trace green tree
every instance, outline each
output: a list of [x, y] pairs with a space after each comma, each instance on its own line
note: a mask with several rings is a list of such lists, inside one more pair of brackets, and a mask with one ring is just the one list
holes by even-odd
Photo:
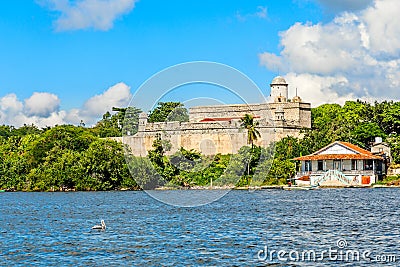
[[139, 116], [142, 112], [142, 110], [135, 107], [129, 107], [127, 108], [126, 108], [123, 114], [124, 116], [123, 122], [122, 120], [123, 126], [121, 130], [122, 134], [123, 135], [133, 135], [137, 133], [138, 129], [139, 120]]
[[29, 175], [28, 173], [27, 178], [31, 183], [31, 190], [38, 191], [71, 189], [76, 188], [77, 183], [79, 186], [80, 181], [85, 174], [84, 169], [81, 164], [81, 153], [73, 150], [65, 149], [63, 150], [56, 146], [48, 152], [44, 162], [37, 167], [30, 170]]
[[155, 169], [152, 163], [148, 158], [142, 157], [129, 156], [128, 165], [131, 177], [124, 179], [123, 186], [129, 188], [135, 189], [140, 188], [146, 190], [154, 189], [158, 187], [163, 186], [165, 183], [164, 179], [158, 173]]
[[58, 146], [61, 150], [68, 149], [81, 152], [87, 149], [91, 143], [95, 140], [95, 135], [94, 137], [90, 130], [82, 127], [78, 127], [71, 125], [59, 125], [61, 126], [56, 126], [47, 130], [41, 135], [29, 135], [26, 137], [31, 139], [27, 143], [26, 148], [26, 152], [30, 158], [33, 165], [36, 165], [42, 163], [47, 154], [53, 147]]
[[187, 150], [182, 147], [181, 146], [180, 150], [170, 157], [169, 159], [170, 163], [180, 170], [186, 170], [184, 171], [192, 170], [201, 159], [201, 154], [193, 149], [189, 150]]
[[114, 137], [121, 136], [122, 134], [120, 126], [120, 120], [123, 120], [123, 118], [119, 111], [116, 115], [112, 115], [108, 110], [102, 117], [102, 118], [92, 129], [93, 133], [99, 137], [103, 138], [106, 137]]
[[250, 114], [245, 114], [243, 118], [241, 118], [241, 127], [247, 130], [247, 143], [251, 145], [252, 149], [255, 141], [261, 136], [259, 132], [256, 128], [259, 124], [259, 122], [254, 120], [254, 116]]
[[10, 136], [14, 134], [12, 132], [14, 128], [15, 127], [6, 125], [1, 125], [0, 128], [0, 136], [4, 138], [8, 138]]
[[265, 179], [264, 183], [267, 184], [285, 184], [287, 180], [288, 179], [294, 177], [296, 171], [294, 162], [288, 159], [283, 160], [283, 159], [274, 158], [272, 162], [270, 169]]
[[353, 141], [355, 144], [365, 148], [369, 147], [369, 145], [373, 142], [375, 137], [381, 137], [385, 139], [386, 135], [380, 127], [374, 122], [365, 122], [357, 125], [355, 127], [351, 132], [351, 136]]
[[172, 165], [170, 163], [168, 159], [165, 155], [165, 147], [169, 148], [172, 146], [168, 140], [162, 140], [160, 135], [157, 135], [155, 140], [153, 142], [153, 150], [148, 151], [148, 157], [152, 163], [156, 171], [160, 175], [159, 180], [160, 180], [159, 184], [164, 183], [171, 180], [177, 173], [177, 169]]
[[42, 130], [38, 129], [37, 126], [36, 126], [32, 124], [30, 125], [24, 124], [24, 125], [18, 128], [13, 128], [13, 132], [12, 130], [13, 135], [22, 136], [24, 136], [30, 134], [38, 134], [42, 132]]
[[387, 134], [395, 133], [400, 134], [400, 102], [395, 102], [391, 101], [389, 102], [385, 101], [381, 103], [375, 103], [375, 118], [378, 124], [385, 132]]
[[187, 110], [182, 103], [178, 102], [159, 102], [156, 108], [150, 112], [148, 118], [148, 122], [157, 122], [174, 121], [187, 122], [189, 119], [188, 112]]
[[249, 161], [247, 164], [247, 175], [248, 177], [247, 180], [249, 184], [251, 179], [250, 180], [251, 163], [254, 158], [253, 159], [254, 147], [254, 142], [261, 136], [259, 132], [256, 128], [259, 124], [259, 122], [254, 120], [254, 116], [250, 114], [245, 114], [243, 118], [241, 118], [241, 127], [247, 130], [247, 143], [251, 145], [251, 151]]
[[308, 154], [310, 152], [304, 145], [300, 139], [290, 136], [288, 136], [283, 138], [274, 144], [275, 154], [275, 158], [282, 159], [293, 159], [293, 158]]
[[388, 136], [386, 140], [389, 145], [390, 145], [392, 158], [394, 164], [400, 164], [400, 135], [395, 133], [393, 133]]
[[81, 161], [85, 170], [85, 175], [90, 186], [90, 189], [101, 190], [108, 190], [120, 188], [123, 181], [125, 179], [130, 175], [125, 161], [124, 154], [123, 144], [109, 139], [100, 139], [91, 143], [88, 149], [84, 151]]
[[186, 187], [196, 183], [198, 176], [198, 167], [202, 165], [202, 155], [198, 152], [193, 149], [187, 150], [182, 147], [176, 153], [169, 158], [170, 165], [173, 166], [173, 172], [170, 174], [175, 174], [172, 182], [177, 185]]

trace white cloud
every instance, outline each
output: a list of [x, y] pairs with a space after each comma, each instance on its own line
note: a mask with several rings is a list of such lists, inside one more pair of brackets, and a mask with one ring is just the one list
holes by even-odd
[[280, 73], [281, 70], [286, 70], [287, 68], [286, 63], [282, 58], [282, 57], [275, 55], [277, 54], [266, 52], [265, 52], [261, 54], [260, 53], [259, 57], [261, 65], [262, 65], [266, 66], [269, 70], [276, 71], [274, 72]]
[[344, 104], [346, 100], [353, 99], [355, 98], [354, 94], [352, 93], [339, 94], [340, 88], [344, 88], [348, 85], [348, 81], [345, 77], [341, 76], [322, 76], [310, 74], [304, 74], [288, 73], [285, 77], [287, 81], [290, 85], [290, 90], [293, 96], [295, 90], [294, 86], [298, 88], [298, 93], [302, 99], [308, 102], [311, 102], [313, 106], [318, 106], [325, 103], [333, 103]]
[[94, 96], [85, 102], [84, 107], [85, 112], [89, 115], [96, 115], [106, 113], [104, 112], [109, 111], [114, 107], [124, 107], [128, 104], [132, 97], [130, 91], [130, 87], [123, 83], [118, 83], [113, 86], [109, 88], [102, 94]]
[[60, 100], [57, 95], [43, 92], [34, 92], [32, 96], [29, 98], [25, 100], [25, 106], [24, 104], [25, 112], [28, 116], [35, 116], [42, 117], [46, 118], [50, 116], [51, 114], [59, 109], [60, 101]]
[[9, 94], [2, 97], [0, 99], [0, 124], [8, 124], [8, 118], [14, 116], [22, 111], [23, 107], [23, 103], [18, 100], [16, 95], [14, 94]]
[[81, 122], [81, 120], [88, 126], [92, 125], [105, 113], [112, 110], [112, 107], [126, 107], [131, 99], [132, 95], [130, 91], [130, 87], [123, 83], [118, 83], [108, 88], [104, 93], [92, 97], [86, 101], [81, 109], [73, 109], [69, 111], [65, 118], [68, 122], [73, 124], [77, 124]]
[[12, 117], [8, 116], [6, 123], [17, 127], [21, 126], [25, 124], [29, 125], [33, 124], [39, 127], [44, 127], [64, 124], [67, 122], [64, 120], [66, 113], [66, 111], [58, 111], [60, 112], [55, 112], [51, 113], [48, 117], [44, 117], [36, 116], [35, 115], [31, 116], [28, 115], [23, 113], [19, 113]]
[[16, 113], [22, 110], [23, 108], [23, 103], [18, 100], [16, 95], [14, 94], [9, 94], [1, 98], [0, 99], [0, 110], [4, 112], [12, 113]]
[[238, 11], [237, 10], [236, 17], [238, 20], [243, 22], [247, 20], [247, 19], [254, 18], [264, 19], [268, 19], [268, 11], [267, 7], [263, 6], [258, 6], [257, 9], [257, 11], [253, 13], [242, 14]]
[[105, 31], [111, 29], [115, 20], [125, 14], [129, 13], [134, 7], [134, 5], [137, 0], [79, 0], [75, 1], [63, 0], [41, 0], [41, 2], [52, 10], [60, 12], [60, 17], [55, 22], [55, 27], [57, 31], [77, 30], [91, 28]]
[[339, 11], [353, 11], [360, 10], [365, 8], [373, 2], [373, 0], [316, 0], [325, 7], [330, 10]]
[[400, 2], [397, 0], [376, 0], [375, 5], [365, 10], [362, 15], [362, 19], [366, 26], [366, 30], [369, 34], [369, 39], [371, 46], [371, 50], [376, 53], [383, 53], [390, 56], [399, 57], [400, 51], [400, 26], [399, 28], [400, 20], [399, 14], [400, 8]]
[[0, 97], [0, 124], [12, 125], [18, 127], [27, 124], [34, 124], [39, 127], [51, 126], [64, 123], [65, 111], [58, 111], [60, 101], [56, 95], [48, 93], [39, 93], [35, 92], [27, 99], [20, 101], [15, 94], [10, 94]]
[[260, 18], [265, 18], [263, 19], [267, 18], [268, 13], [267, 12], [267, 7], [263, 6], [259, 6], [257, 7], [258, 11], [255, 14], [256, 16]]
[[[400, 9], [400, 2], [396, 0], [375, 0], [374, 5], [358, 12], [346, 12], [342, 13], [326, 24], [296, 23], [287, 30], [280, 33], [282, 50], [279, 55], [267, 52], [259, 54], [260, 63], [275, 72], [277, 67], [282, 72], [286, 72], [288, 77], [292, 77], [292, 82], [299, 82], [291, 85], [299, 87], [300, 91], [305, 95], [304, 100], [317, 103], [337, 101], [341, 101], [345, 98], [380, 99], [384, 98], [391, 99], [400, 99], [399, 87], [400, 83], [400, 28], [395, 26], [400, 24], [400, 18], [394, 14]], [[304, 78], [310, 79], [308, 85]], [[305, 92], [305, 88], [311, 92]]]
[[127, 107], [132, 96], [130, 92], [130, 87], [123, 83], [118, 83], [109, 88], [102, 94], [94, 96], [87, 100], [81, 108], [68, 110], [59, 110], [60, 102], [58, 96], [48, 93], [41, 93], [35, 92], [28, 98], [21, 102], [15, 94], [10, 94], [0, 97], [0, 124], [5, 124], [19, 127], [25, 124], [33, 124], [39, 127], [51, 126], [65, 124], [78, 124], [82, 121], [88, 126], [95, 124], [106, 111], [111, 111], [112, 107]]

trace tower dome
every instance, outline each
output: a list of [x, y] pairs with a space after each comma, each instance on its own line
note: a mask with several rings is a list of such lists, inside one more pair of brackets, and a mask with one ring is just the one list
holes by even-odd
[[286, 80], [282, 77], [280, 76], [278, 76], [274, 78], [271, 83], [271, 87], [273, 85], [287, 85], [287, 84]]
[[272, 81], [270, 85], [271, 89], [271, 99], [275, 102], [287, 102], [288, 96], [288, 85], [286, 81], [283, 77], [279, 76], [276, 76]]

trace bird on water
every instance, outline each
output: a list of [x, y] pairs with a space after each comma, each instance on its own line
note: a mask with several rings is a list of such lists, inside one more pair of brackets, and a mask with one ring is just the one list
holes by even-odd
[[97, 230], [104, 230], [106, 229], [106, 225], [104, 221], [105, 220], [101, 220], [101, 225], [96, 225], [92, 227], [92, 229]]

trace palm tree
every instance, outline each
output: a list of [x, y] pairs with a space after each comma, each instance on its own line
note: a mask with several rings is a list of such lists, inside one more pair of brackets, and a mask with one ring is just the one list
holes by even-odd
[[259, 132], [256, 128], [259, 124], [259, 122], [255, 121], [254, 120], [254, 116], [251, 114], [245, 114], [243, 118], [241, 118], [241, 127], [247, 129], [247, 143], [252, 145], [251, 146], [251, 150], [250, 157], [249, 161], [247, 165], [247, 174], [249, 178], [250, 170], [250, 166], [252, 155], [254, 151], [254, 141], [256, 141], [261, 136]]
[[259, 132], [256, 128], [259, 124], [259, 122], [255, 121], [254, 120], [254, 116], [251, 114], [245, 114], [243, 118], [241, 118], [241, 127], [247, 129], [247, 135], [248, 133], [247, 139], [247, 143], [251, 145], [251, 146], [253, 150], [254, 145], [254, 141], [256, 141], [261, 136]]

